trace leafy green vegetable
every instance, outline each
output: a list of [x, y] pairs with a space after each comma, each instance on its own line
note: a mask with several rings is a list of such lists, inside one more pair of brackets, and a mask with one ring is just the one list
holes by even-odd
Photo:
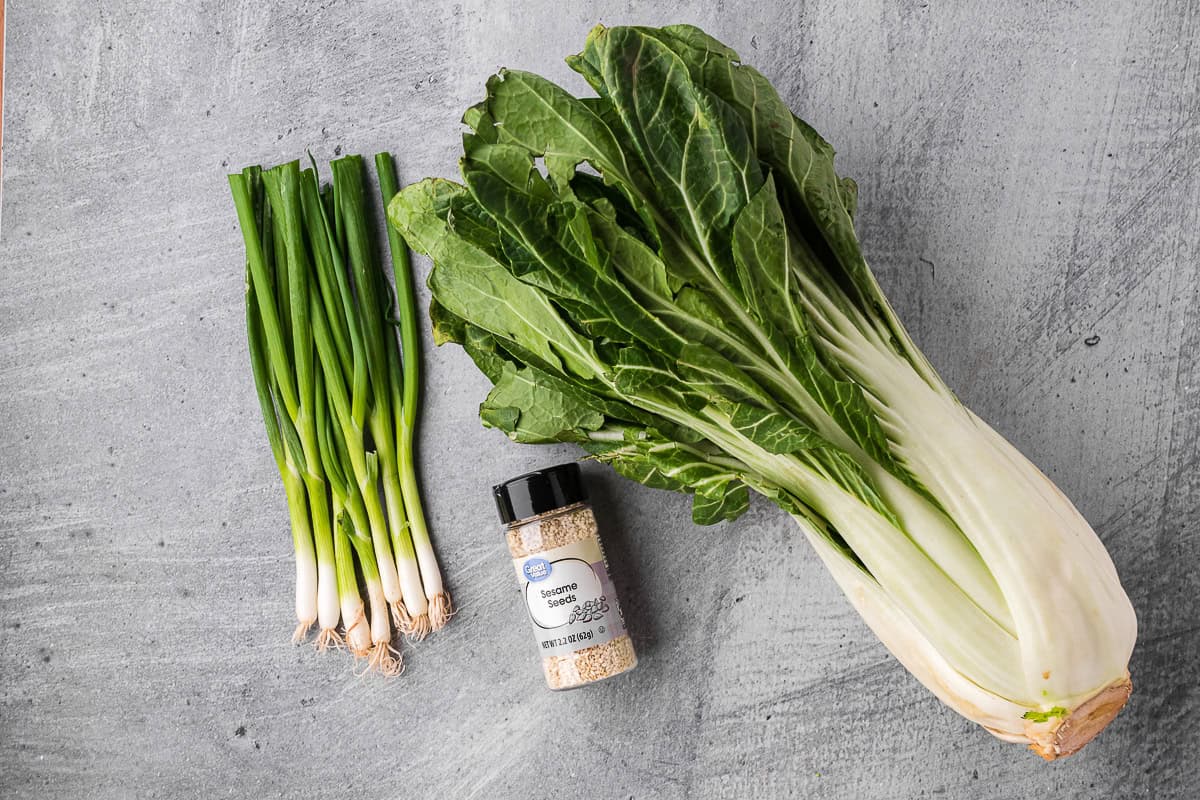
[[1083, 744], [1026, 727], [1049, 697], [1070, 710], [1126, 681], [1136, 622], [1108, 555], [1081, 515], [1036, 468], [956, 400], [903, 329], [865, 262], [854, 228], [857, 186], [834, 171], [834, 149], [789, 109], [767, 80], [728, 48], [692, 26], [596, 28], [570, 64], [597, 93], [582, 99], [537, 75], [508, 69], [488, 80], [486, 99], [466, 111], [461, 185], [433, 178], [406, 188], [389, 205], [389, 219], [416, 249], [431, 256], [432, 319], [437, 342], [459, 342], [495, 385], [479, 409], [482, 420], [520, 442], [574, 442], [634, 481], [693, 494], [693, 519], [705, 525], [735, 518], [747, 508], [751, 488], [791, 514], [857, 608], [895, 655], [945, 702], [1004, 738], [1031, 742], [1044, 754], [1060, 755]]

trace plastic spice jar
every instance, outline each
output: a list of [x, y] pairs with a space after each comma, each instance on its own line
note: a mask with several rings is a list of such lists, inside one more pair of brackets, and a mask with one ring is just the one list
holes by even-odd
[[569, 463], [515, 477], [493, 488], [524, 602], [532, 622], [547, 684], [553, 690], [575, 688], [630, 671], [638, 662], [617, 601], [579, 464]]

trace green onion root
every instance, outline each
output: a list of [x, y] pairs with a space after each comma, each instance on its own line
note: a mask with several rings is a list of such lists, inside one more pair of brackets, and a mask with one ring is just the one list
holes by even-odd
[[398, 627], [403, 631], [403, 623], [409, 619], [404, 605], [402, 589], [395, 558], [389, 538], [387, 520], [379, 500], [378, 487], [378, 461], [375, 453], [367, 453], [367, 479], [359, 484], [360, 489], [369, 523], [375, 558], [383, 592]]
[[370, 630], [358, 586], [352, 547], [347, 529], [351, 524], [348, 516], [343, 511], [336, 495], [333, 502], [335, 523], [334, 543], [338, 590], [346, 644], [349, 650], [356, 658], [365, 657], [369, 654], [371, 642]]
[[402, 634], [411, 639], [421, 640], [431, 631], [429, 605], [422, 583], [422, 576], [411, 533], [411, 525], [405, 511], [403, 495], [394, 469], [384, 465], [383, 472], [384, 494], [387, 506], [397, 571], [403, 602], [400, 608], [393, 607], [397, 612], [397, 624]]
[[403, 670], [403, 661], [400, 653], [391, 646], [391, 631], [389, 615], [389, 603], [385, 596], [381, 580], [379, 567], [373, 548], [364, 543], [360, 545], [356, 543], [360, 564], [365, 581], [370, 609], [370, 643], [367, 655], [367, 671], [377, 671], [388, 677], [398, 676]]
[[[438, 561], [427, 530], [415, 473], [411, 463], [411, 456], [401, 449], [401, 485], [406, 506], [409, 510], [411, 536], [422, 583], [423, 596], [428, 601], [428, 621], [429, 631], [437, 631], [445, 626], [454, 612], [450, 595], [445, 589]], [[407, 450], [411, 451], [411, 443]]]
[[304, 478], [309, 497], [314, 500], [310, 504], [317, 555], [317, 601], [319, 633], [315, 644], [319, 652], [332, 647], [341, 647], [342, 640], [337, 630], [340, 617], [336, 563], [329, 517], [329, 508], [325, 500], [325, 481], [310, 473]]

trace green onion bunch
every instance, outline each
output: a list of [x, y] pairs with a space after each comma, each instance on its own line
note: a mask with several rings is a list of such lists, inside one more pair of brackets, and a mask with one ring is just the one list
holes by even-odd
[[[255, 165], [228, 176], [246, 249], [246, 322], [251, 364], [267, 435], [287, 496], [296, 562], [296, 642], [305, 639], [314, 622], [318, 626], [317, 649], [345, 646], [379, 672], [396, 675], [401, 669], [399, 653], [392, 645], [392, 625], [415, 641], [444, 626], [453, 612], [425, 522], [413, 455], [419, 391], [419, 339], [408, 248], [395, 230], [388, 231], [396, 291], [373, 247], [376, 228], [363, 158], [353, 155], [331, 161], [332, 182], [322, 187], [315, 165], [303, 170], [297, 160], [266, 169]], [[384, 204], [399, 190], [391, 155], [383, 152], [374, 157], [379, 188]]]

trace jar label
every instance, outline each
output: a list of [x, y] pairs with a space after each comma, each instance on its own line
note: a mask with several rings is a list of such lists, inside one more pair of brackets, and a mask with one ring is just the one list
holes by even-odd
[[513, 560], [517, 575], [542, 656], [560, 656], [609, 641], [626, 633], [602, 551], [596, 539], [590, 538]]

